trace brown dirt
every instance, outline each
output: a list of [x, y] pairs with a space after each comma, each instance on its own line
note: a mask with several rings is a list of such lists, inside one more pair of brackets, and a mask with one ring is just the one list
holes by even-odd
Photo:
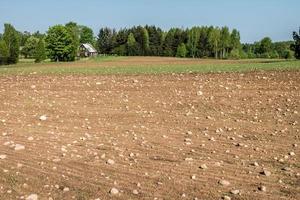
[[[92, 199], [221, 199], [225, 194], [235, 199], [300, 199], [300, 140], [299, 135], [300, 107], [300, 71], [289, 72], [264, 72], [212, 74], [109, 76], [0, 76], [0, 154], [8, 157], [0, 161], [0, 199], [19, 199], [33, 193], [38, 194], [39, 199]], [[121, 192], [114, 196], [108, 193], [113, 186]], [[223, 179], [230, 181], [230, 186], [222, 186], [217, 182]], [[14, 144], [21, 144], [25, 146], [25, 150], [15, 151]], [[239, 195], [229, 194], [232, 189], [241, 190]], [[261, 175], [263, 169], [270, 171], [272, 176]], [[266, 186], [267, 192], [262, 192], [257, 189], [262, 185]], [[115, 160], [115, 165], [105, 164], [108, 159]], [[39, 120], [40, 115], [47, 115], [48, 119], [44, 121]], [[198, 167], [205, 163], [208, 168], [203, 170]], [[283, 167], [290, 167], [290, 171], [283, 171]], [[66, 187], [70, 188], [67, 193], [62, 190]], [[202, 91], [204, 95], [197, 95], [197, 91]], [[289, 156], [289, 152], [294, 152], [296, 156]], [[135, 188], [140, 194], [132, 194]], [[192, 180], [191, 175], [195, 175], [196, 179]], [[260, 166], [253, 166], [256, 161]], [[185, 159], [192, 158], [192, 162]]]

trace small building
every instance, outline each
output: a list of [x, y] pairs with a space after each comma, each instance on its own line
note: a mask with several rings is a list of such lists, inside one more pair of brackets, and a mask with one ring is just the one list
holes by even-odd
[[86, 43], [85, 44], [81, 44], [79, 49], [80, 57], [88, 57], [97, 56], [98, 54], [97, 50], [90, 44]]

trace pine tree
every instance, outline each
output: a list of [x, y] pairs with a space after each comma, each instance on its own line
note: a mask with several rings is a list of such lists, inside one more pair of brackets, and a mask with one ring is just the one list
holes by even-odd
[[17, 32], [13, 26], [9, 24], [5, 24], [4, 26], [5, 28], [3, 36], [3, 40], [4, 40], [7, 46], [9, 51], [9, 55], [8, 60], [7, 59], [8, 64], [15, 64], [18, 62], [19, 56], [19, 52], [20, 46], [19, 37]]

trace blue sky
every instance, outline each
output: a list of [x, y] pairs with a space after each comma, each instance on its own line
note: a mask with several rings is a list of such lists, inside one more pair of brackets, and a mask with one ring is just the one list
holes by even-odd
[[161, 26], [164, 30], [173, 27], [190, 27], [196, 25], [228, 26], [230, 28], [237, 28], [241, 33], [242, 42], [251, 42], [259, 40], [263, 37], [270, 36], [274, 41], [291, 40], [291, 35], [292, 31], [297, 30], [300, 25], [300, 0], [126, 0], [26, 0], [0, 0], [0, 32], [3, 32], [3, 23], [9, 22], [13, 24], [18, 30], [22, 31], [26, 30], [32, 32], [38, 30], [45, 32], [49, 26], [56, 24], [64, 24], [69, 21], [74, 21], [80, 24], [90, 26], [97, 34], [100, 27], [107, 26], [116, 28], [147, 24]]

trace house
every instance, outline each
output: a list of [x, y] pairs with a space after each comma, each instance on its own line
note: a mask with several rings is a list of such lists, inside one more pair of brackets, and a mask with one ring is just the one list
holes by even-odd
[[86, 43], [85, 44], [81, 44], [79, 48], [79, 51], [80, 57], [88, 57], [97, 56], [98, 54], [97, 50], [90, 44]]

